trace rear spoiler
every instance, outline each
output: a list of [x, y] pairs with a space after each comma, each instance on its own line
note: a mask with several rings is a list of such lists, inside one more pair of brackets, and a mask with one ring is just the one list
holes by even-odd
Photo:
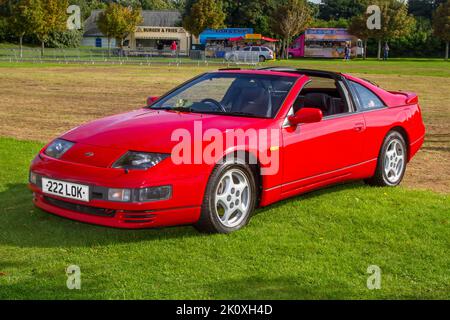
[[397, 95], [401, 95], [405, 97], [405, 99], [404, 101], [406, 105], [411, 105], [418, 104], [419, 100], [419, 99], [416, 93], [412, 92], [394, 91], [388, 91], [392, 94]]

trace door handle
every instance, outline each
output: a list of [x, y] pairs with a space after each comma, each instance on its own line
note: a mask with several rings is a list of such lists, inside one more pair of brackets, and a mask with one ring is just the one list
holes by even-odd
[[358, 132], [361, 132], [365, 130], [366, 128], [365, 124], [363, 123], [356, 123], [354, 126], [354, 130]]

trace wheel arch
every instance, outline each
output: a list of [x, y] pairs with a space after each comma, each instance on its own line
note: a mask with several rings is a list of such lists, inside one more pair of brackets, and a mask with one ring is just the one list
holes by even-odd
[[255, 154], [248, 150], [235, 150], [229, 152], [226, 154], [216, 162], [216, 165], [222, 161], [226, 161], [226, 159], [239, 159], [250, 167], [256, 183], [257, 190], [256, 204], [258, 208], [260, 202], [263, 188], [263, 177], [261, 173], [261, 164], [258, 158]]
[[410, 139], [408, 134], [405, 128], [401, 126], [397, 125], [399, 126], [395, 126], [390, 129], [385, 136], [386, 137], [390, 132], [395, 131], [401, 134], [405, 141], [407, 153], [407, 159], [409, 163], [410, 157]]

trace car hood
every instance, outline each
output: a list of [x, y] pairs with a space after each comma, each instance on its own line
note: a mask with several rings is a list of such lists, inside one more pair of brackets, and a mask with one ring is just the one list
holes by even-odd
[[273, 119], [267, 119], [191, 113], [184, 113], [160, 110], [140, 109], [132, 112], [121, 114], [100, 119], [78, 127], [64, 134], [61, 138], [84, 145], [95, 146], [103, 149], [105, 148], [121, 150], [126, 150], [170, 153], [174, 146], [179, 143], [179, 140], [172, 141], [172, 134], [178, 129], [181, 134], [188, 132], [194, 137], [194, 125], [197, 120], [197, 136], [200, 129], [202, 134], [209, 129], [215, 129], [224, 132], [230, 129], [240, 129], [264, 127]]

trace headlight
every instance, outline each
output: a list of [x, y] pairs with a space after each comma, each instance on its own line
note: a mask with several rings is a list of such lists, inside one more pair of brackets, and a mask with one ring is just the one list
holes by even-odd
[[74, 143], [72, 142], [60, 139], [56, 139], [48, 146], [44, 152], [47, 156], [58, 159], [74, 145]]
[[156, 165], [162, 161], [170, 156], [170, 154], [149, 153], [135, 152], [130, 151], [123, 156], [117, 161], [113, 164], [113, 168], [130, 169], [144, 170], [152, 167]]

